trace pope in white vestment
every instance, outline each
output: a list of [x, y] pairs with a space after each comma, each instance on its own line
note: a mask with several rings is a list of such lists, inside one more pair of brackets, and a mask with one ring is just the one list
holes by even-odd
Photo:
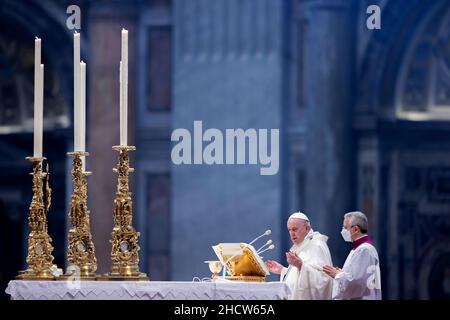
[[310, 300], [314, 299], [321, 300], [331, 299], [332, 289], [332, 279], [322, 270], [323, 266], [332, 263], [330, 252], [326, 242], [328, 237], [312, 230], [309, 223], [307, 216], [302, 213], [294, 213], [288, 220], [288, 228], [293, 245], [289, 252], [285, 254], [290, 267], [284, 267], [276, 261], [267, 261], [266, 263], [270, 271], [274, 273], [280, 273], [280, 281], [284, 281], [289, 287], [291, 291], [289, 299], [302, 300]]
[[333, 267], [330, 265], [324, 267], [324, 271], [334, 278], [332, 295], [333, 299], [346, 300], [364, 299], [377, 300], [381, 300], [381, 285], [379, 259], [377, 251], [367, 234], [367, 218], [362, 212], [350, 212], [344, 216], [344, 223], [341, 233], [345, 241], [352, 242], [352, 249], [348, 256], [342, 269]]

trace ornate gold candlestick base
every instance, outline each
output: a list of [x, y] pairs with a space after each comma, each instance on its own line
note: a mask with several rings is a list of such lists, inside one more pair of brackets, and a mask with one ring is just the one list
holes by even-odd
[[[52, 240], [48, 234], [48, 212], [51, 202], [51, 189], [49, 185], [49, 179], [48, 164], [46, 172], [42, 172], [42, 162], [47, 158], [41, 157], [27, 157], [26, 159], [33, 163], [33, 172], [29, 174], [33, 175], [33, 195], [29, 210], [28, 222], [31, 230], [28, 239], [28, 254], [26, 260], [28, 267], [25, 271], [20, 271], [16, 279], [37, 280], [54, 280], [55, 278], [51, 271], [51, 267], [56, 267], [53, 263], [54, 256], [52, 256], [53, 246], [50, 244]], [[45, 181], [45, 192], [46, 198], [44, 202], [44, 179]]]
[[149, 280], [146, 274], [139, 272], [139, 257], [138, 253], [140, 249], [138, 242], [140, 233], [136, 231], [132, 225], [132, 202], [131, 193], [129, 190], [129, 173], [135, 171], [130, 166], [128, 152], [137, 149], [133, 146], [114, 146], [113, 149], [119, 151], [119, 162], [116, 168], [112, 169], [118, 174], [118, 180], [116, 196], [114, 203], [114, 226], [111, 239], [112, 247], [111, 255], [112, 265], [109, 273], [98, 278], [98, 280]]
[[95, 280], [98, 276], [94, 273], [97, 269], [97, 261], [95, 255], [95, 248], [92, 240], [92, 236], [90, 230], [90, 220], [89, 216], [90, 212], [87, 206], [87, 184], [86, 177], [92, 174], [91, 172], [84, 172], [82, 156], [89, 156], [88, 152], [75, 151], [67, 154], [74, 157], [72, 169], [73, 189], [69, 217], [71, 225], [68, 235], [68, 254], [67, 259], [69, 264], [65, 275], [61, 276], [60, 279], [64, 280], [75, 277], [81, 280]]

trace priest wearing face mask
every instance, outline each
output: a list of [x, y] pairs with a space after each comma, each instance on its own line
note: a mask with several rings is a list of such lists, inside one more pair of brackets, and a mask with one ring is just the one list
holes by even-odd
[[322, 271], [323, 266], [332, 264], [330, 252], [326, 242], [328, 237], [312, 230], [307, 216], [300, 212], [296, 212], [289, 217], [287, 224], [288, 231], [293, 245], [290, 250], [286, 255], [289, 266], [285, 267], [278, 262], [270, 260], [266, 262], [269, 271], [276, 274], [280, 274], [280, 281], [284, 281], [290, 288], [291, 292], [289, 299], [298, 300], [310, 300], [314, 299], [323, 300], [331, 299], [332, 287], [332, 279]]
[[360, 299], [381, 300], [381, 286], [379, 260], [377, 251], [367, 233], [368, 227], [368, 221], [366, 216], [361, 212], [356, 211], [350, 212], [344, 215], [343, 227], [341, 233], [345, 241], [352, 242], [352, 249], [348, 256], [342, 269], [326, 265], [323, 269], [330, 277], [334, 278], [333, 285], [333, 299], [340, 299], [347, 300]]

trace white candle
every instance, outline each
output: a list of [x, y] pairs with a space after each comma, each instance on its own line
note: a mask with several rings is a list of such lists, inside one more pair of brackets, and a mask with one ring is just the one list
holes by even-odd
[[120, 77], [119, 75], [120, 89], [120, 95], [119, 99], [120, 107], [120, 145], [123, 145], [124, 134], [123, 131], [123, 89], [122, 82], [123, 84], [122, 77], [123, 74], [122, 69], [122, 61], [120, 61], [119, 65], [119, 69]]
[[74, 62], [73, 60], [74, 66], [74, 151], [80, 151], [81, 145], [81, 140], [80, 142], [81, 135], [80, 128], [81, 130], [80, 123], [80, 114], [79, 110], [80, 106], [80, 63], [80, 34], [75, 31], [74, 36]]
[[[85, 146], [86, 136], [85, 138], [86, 127], [85, 122], [86, 124], [86, 65], [82, 60], [80, 63], [80, 111], [79, 109], [80, 117], [80, 151], [85, 151]], [[85, 171], [85, 162], [86, 160], [84, 156], [82, 158], [83, 167], [83, 171]]]
[[121, 38], [121, 82], [120, 84], [121, 92], [120, 117], [120, 146], [126, 146], [127, 144], [127, 98], [128, 76], [128, 32], [126, 29], [122, 29]]
[[40, 77], [39, 84], [40, 82], [39, 95], [39, 100], [41, 112], [41, 118], [43, 118], [43, 109], [44, 91], [44, 64], [40, 64]]
[[42, 157], [42, 140], [43, 118], [43, 112], [41, 100], [41, 87], [43, 87], [42, 81], [43, 75], [41, 75], [43, 68], [41, 64], [41, 39], [35, 37], [35, 49], [34, 82], [34, 142], [33, 157]]

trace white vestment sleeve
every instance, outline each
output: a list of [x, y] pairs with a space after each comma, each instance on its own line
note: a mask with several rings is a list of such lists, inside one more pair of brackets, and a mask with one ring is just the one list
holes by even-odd
[[315, 300], [326, 300], [331, 299], [332, 286], [331, 285], [331, 280], [329, 276], [318, 270], [314, 267], [305, 263], [302, 268], [300, 279], [306, 279], [302, 285], [303, 286], [299, 286], [299, 291], [309, 291], [309, 298]]
[[304, 297], [308, 297], [308, 299], [319, 300], [324, 300], [331, 299], [332, 287], [332, 279], [322, 271], [323, 266], [332, 264], [332, 262], [329, 250], [322, 245], [318, 245], [309, 253], [309, 257], [304, 262], [300, 271], [300, 274], [298, 278], [298, 284], [297, 288], [299, 291], [299, 296]]
[[359, 250], [355, 251], [351, 257], [349, 257], [350, 261], [344, 265], [343, 271], [337, 274], [334, 280], [333, 293], [333, 299], [349, 299], [360, 298], [364, 296], [368, 289], [368, 283], [372, 280], [368, 278], [372, 275], [371, 271], [374, 266], [378, 265], [378, 261], [376, 257], [371, 254], [369, 248], [362, 248]]

